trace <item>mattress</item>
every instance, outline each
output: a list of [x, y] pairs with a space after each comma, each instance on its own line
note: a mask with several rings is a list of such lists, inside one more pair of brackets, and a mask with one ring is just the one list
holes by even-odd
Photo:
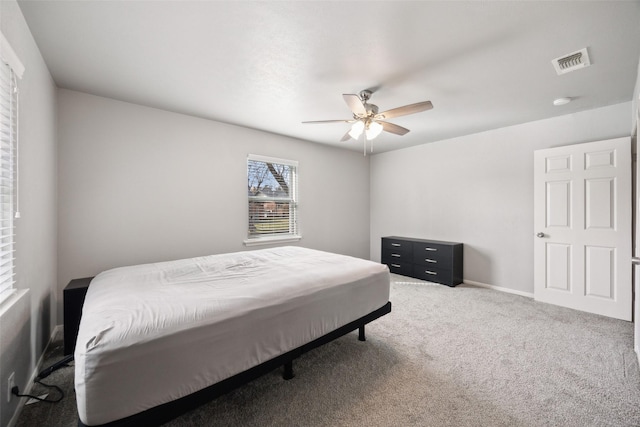
[[314, 340], [385, 305], [389, 299], [389, 273], [386, 265], [357, 258], [298, 247], [281, 247], [118, 268], [102, 272], [93, 279], [86, 295], [75, 351], [75, 385], [79, 418], [86, 425], [98, 425], [121, 419], [191, 394]]

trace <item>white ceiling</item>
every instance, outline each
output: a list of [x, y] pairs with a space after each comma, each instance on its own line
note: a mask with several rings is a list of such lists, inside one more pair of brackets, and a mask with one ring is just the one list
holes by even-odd
[[[403, 137], [384, 132], [375, 142], [377, 152], [396, 149], [632, 100], [640, 53], [640, 1], [409, 1], [135, 1], [19, 1], [20, 7], [58, 87], [66, 88], [360, 151], [362, 142], [339, 142], [349, 124], [301, 124], [302, 120], [351, 119], [341, 95], [369, 88], [376, 89], [371, 101], [383, 110], [426, 100], [432, 100], [435, 109], [389, 120], [412, 131]], [[593, 65], [558, 77], [550, 60], [586, 47]], [[566, 106], [553, 107], [553, 99], [568, 96], [575, 100]]]

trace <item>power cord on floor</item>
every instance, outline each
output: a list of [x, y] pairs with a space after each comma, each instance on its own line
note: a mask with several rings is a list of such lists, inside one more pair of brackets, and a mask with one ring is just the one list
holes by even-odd
[[11, 390], [12, 394], [21, 397], [28, 397], [40, 401], [50, 403], [56, 403], [61, 401], [64, 397], [64, 393], [60, 386], [47, 384], [42, 382], [38, 379], [33, 382], [35, 382], [49, 388], [53, 388], [57, 390], [60, 395], [57, 399], [51, 400], [32, 395], [26, 394], [20, 394], [18, 386], [14, 386]]
[[64, 367], [68, 367], [70, 362], [74, 361], [74, 355], [72, 354], [66, 356], [61, 360], [41, 371], [35, 379], [34, 382], [49, 388], [55, 388], [60, 395], [57, 399], [51, 400], [32, 395], [19, 393], [19, 388], [15, 385], [11, 390], [11, 394], [21, 397], [28, 397], [40, 401], [50, 403], [56, 403], [61, 401], [64, 397], [64, 392], [59, 386], [47, 384], [42, 382], [41, 379], [45, 378], [57, 370]]

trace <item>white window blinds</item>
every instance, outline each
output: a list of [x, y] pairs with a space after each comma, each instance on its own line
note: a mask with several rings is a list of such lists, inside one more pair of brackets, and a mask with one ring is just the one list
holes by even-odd
[[248, 238], [244, 244], [252, 244], [277, 240], [296, 240], [300, 238], [299, 234], [297, 213], [298, 207], [298, 163], [294, 161], [255, 155], [249, 155], [247, 159], [248, 205]]
[[9, 291], [13, 289], [14, 281], [14, 218], [16, 202], [17, 160], [18, 121], [17, 114], [18, 95], [16, 77], [11, 67], [4, 60], [0, 62], [0, 301], [2, 301]]

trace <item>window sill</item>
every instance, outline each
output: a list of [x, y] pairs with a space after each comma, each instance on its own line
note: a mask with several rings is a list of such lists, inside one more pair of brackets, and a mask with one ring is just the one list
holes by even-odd
[[8, 312], [10, 308], [28, 292], [28, 289], [15, 289], [15, 288], [10, 291], [3, 292], [0, 301], [0, 317], [4, 316], [4, 313]]
[[266, 245], [270, 244], [279, 243], [295, 242], [300, 240], [303, 237], [299, 235], [287, 235], [285, 236], [273, 236], [256, 238], [248, 239], [244, 240], [244, 245], [248, 247], [253, 246]]

